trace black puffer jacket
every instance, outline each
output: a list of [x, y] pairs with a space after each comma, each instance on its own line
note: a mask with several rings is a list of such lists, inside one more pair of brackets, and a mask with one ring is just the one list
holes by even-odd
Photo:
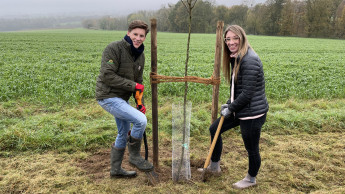
[[[231, 104], [229, 98], [228, 102], [229, 106], [228, 107], [231, 112], [235, 112], [236, 118], [240, 118], [254, 116], [262, 114], [268, 111], [269, 107], [265, 93], [265, 82], [262, 62], [256, 53], [249, 47], [247, 54], [243, 58], [240, 65], [240, 69], [237, 76], [237, 80], [234, 85], [234, 100]], [[232, 64], [232, 70], [233, 68], [233, 62]]]

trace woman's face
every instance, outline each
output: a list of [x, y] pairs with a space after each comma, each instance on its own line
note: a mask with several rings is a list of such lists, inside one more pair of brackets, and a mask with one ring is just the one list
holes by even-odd
[[238, 52], [240, 43], [240, 37], [231, 31], [228, 31], [226, 34], [225, 38], [225, 42], [229, 49], [232, 55], [236, 54]]
[[135, 48], [139, 48], [143, 43], [146, 37], [145, 30], [140, 28], [136, 28], [129, 32], [128, 30], [127, 35], [129, 36], [133, 43], [133, 45]]

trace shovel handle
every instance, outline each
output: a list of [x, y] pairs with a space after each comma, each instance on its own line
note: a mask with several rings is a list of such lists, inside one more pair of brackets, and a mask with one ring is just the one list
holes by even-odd
[[224, 120], [224, 116], [221, 116], [221, 118], [219, 122], [218, 127], [213, 140], [211, 146], [207, 157], [204, 165], [204, 169], [206, 169], [208, 166], [210, 162], [211, 157], [213, 153], [214, 148], [218, 138], [220, 131], [221, 128], [223, 124]]
[[143, 92], [141, 92], [138, 90], [136, 90], [135, 93], [135, 98], [137, 102], [137, 106], [138, 104], [139, 106], [143, 104], [142, 103]]

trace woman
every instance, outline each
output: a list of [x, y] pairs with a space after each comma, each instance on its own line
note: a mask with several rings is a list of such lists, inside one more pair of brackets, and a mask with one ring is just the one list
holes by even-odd
[[[242, 138], [246, 149], [248, 153], [249, 163], [249, 169], [247, 174], [244, 179], [233, 184], [234, 188], [242, 189], [256, 185], [256, 177], [260, 168], [261, 160], [259, 149], [259, 142], [262, 125], [265, 123], [267, 113], [269, 108], [265, 93], [265, 82], [262, 62], [249, 44], [244, 30], [240, 26], [232, 25], [225, 30], [224, 37], [223, 64], [223, 73], [227, 82], [230, 84], [230, 97], [226, 104], [221, 105], [221, 115], [225, 117], [224, 122], [221, 129], [220, 134], [232, 128], [240, 125]], [[222, 140], [221, 135], [219, 135], [213, 154], [211, 158], [211, 163], [207, 170], [218, 175], [221, 171], [220, 166], [220, 160], [222, 149]], [[219, 123], [220, 118], [218, 118], [209, 128], [212, 141]]]
[[[136, 176], [136, 171], [127, 171], [121, 168], [121, 166], [127, 142], [130, 156], [129, 163], [134, 166], [143, 171], [151, 171], [154, 166], [140, 156], [141, 141], [147, 124], [147, 119], [145, 115], [146, 109], [144, 105], [136, 108], [129, 105], [128, 101], [131, 95], [137, 90], [144, 92], [143, 79], [143, 71], [145, 62], [144, 49], [144, 43], [147, 33], [149, 32], [148, 25], [142, 21], [137, 20], [130, 23], [127, 34], [122, 40], [110, 43], [103, 52], [100, 73], [97, 79], [96, 88], [96, 98], [101, 107], [114, 116], [117, 126], [118, 133], [115, 142], [111, 147], [111, 164], [110, 177], [132, 177]], [[130, 135], [128, 136], [130, 129], [132, 123], [133, 125]]]

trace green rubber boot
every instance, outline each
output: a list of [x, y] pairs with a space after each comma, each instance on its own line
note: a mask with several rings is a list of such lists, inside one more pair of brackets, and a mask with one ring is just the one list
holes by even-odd
[[122, 168], [121, 167], [122, 162], [125, 150], [125, 148], [121, 149], [119, 149], [115, 148], [112, 144], [111, 153], [111, 164], [110, 177], [113, 178], [131, 178], [136, 176], [137, 175], [135, 171], [127, 171]]
[[131, 136], [129, 136], [128, 144], [129, 156], [129, 163], [137, 168], [142, 171], [149, 172], [147, 171], [152, 171], [154, 167], [153, 166], [152, 164], [143, 158], [142, 158], [140, 154], [141, 146], [141, 140], [143, 139], [138, 139], [134, 138]]

